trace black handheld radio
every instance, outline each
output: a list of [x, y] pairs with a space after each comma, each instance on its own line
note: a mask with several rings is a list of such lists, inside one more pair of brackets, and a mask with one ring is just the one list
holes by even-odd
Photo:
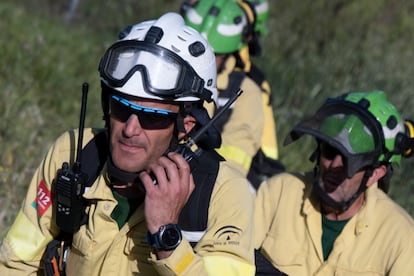
[[80, 164], [82, 149], [84, 124], [85, 118], [87, 98], [88, 88], [88, 83], [84, 83], [82, 87], [82, 99], [77, 149], [76, 160], [72, 168], [70, 168], [68, 162], [64, 162], [61, 169], [58, 173], [55, 189], [56, 211], [56, 224], [64, 233], [75, 233], [80, 227], [81, 221], [83, 214], [85, 205], [82, 195], [84, 193], [86, 182], [87, 184], [88, 179], [87, 175], [81, 171], [81, 164]]
[[[202, 148], [197, 147], [194, 152], [192, 148], [208, 128], [210, 128], [217, 120], [235, 101], [244, 91], [239, 88], [220, 110], [215, 114], [211, 120], [196, 132], [193, 136], [189, 136], [186, 142], [178, 145], [174, 150], [168, 149], [164, 154], [165, 157], [169, 152], [175, 152], [181, 154], [188, 163], [189, 163], [191, 172], [194, 172], [198, 162], [198, 158], [202, 153]], [[154, 185], [158, 184], [157, 180], [154, 174], [151, 171], [150, 175], [152, 179]]]

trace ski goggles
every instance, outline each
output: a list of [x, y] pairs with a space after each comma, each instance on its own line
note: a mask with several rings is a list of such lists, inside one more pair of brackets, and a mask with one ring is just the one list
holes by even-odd
[[204, 88], [204, 81], [186, 61], [173, 52], [158, 45], [144, 41], [130, 40], [116, 42], [109, 48], [100, 62], [99, 69], [102, 78], [106, 80], [111, 87], [121, 87], [137, 72], [141, 73], [143, 87], [146, 92], [165, 99], [170, 100], [185, 97], [195, 97], [205, 100], [210, 100], [212, 93]]
[[110, 104], [111, 116], [120, 121], [125, 122], [129, 119], [131, 115], [136, 115], [139, 121], [142, 128], [148, 130], [163, 129], [167, 128], [176, 122], [177, 114], [169, 110], [160, 109], [156, 108], [143, 106], [135, 104], [123, 98], [116, 95], [111, 96]]

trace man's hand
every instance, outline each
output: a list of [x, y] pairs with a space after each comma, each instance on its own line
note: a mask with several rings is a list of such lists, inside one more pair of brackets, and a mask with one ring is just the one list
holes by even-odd
[[[149, 164], [148, 171], [140, 173], [140, 178], [146, 190], [145, 203], [145, 213], [148, 229], [151, 233], [157, 232], [161, 226], [171, 223], [177, 225], [179, 216], [183, 207], [186, 203], [195, 187], [188, 162], [179, 154], [174, 152], [169, 152], [168, 157], [162, 156], [156, 162]], [[149, 172], [153, 174], [157, 180], [157, 184], [155, 186]]]

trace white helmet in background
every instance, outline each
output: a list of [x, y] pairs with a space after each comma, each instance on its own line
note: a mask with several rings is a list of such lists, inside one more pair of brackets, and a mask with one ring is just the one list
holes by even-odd
[[100, 62], [99, 69], [102, 83], [112, 89], [125, 94], [143, 98], [169, 101], [184, 102], [215, 101], [217, 97], [216, 80], [216, 68], [214, 52], [202, 35], [190, 27], [186, 26], [182, 17], [176, 13], [166, 13], [158, 19], [144, 22], [129, 27], [120, 34], [119, 40], [108, 49]]

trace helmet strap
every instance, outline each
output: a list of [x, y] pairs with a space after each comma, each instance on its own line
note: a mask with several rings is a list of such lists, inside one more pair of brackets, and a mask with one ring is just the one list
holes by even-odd
[[109, 97], [110, 95], [109, 90], [106, 84], [102, 81], [101, 82], [101, 105], [103, 112], [103, 119], [105, 123], [105, 128], [109, 129]]
[[190, 114], [191, 114], [192, 109], [195, 107], [196, 103], [189, 102], [185, 102], [180, 105], [180, 110], [176, 120], [176, 129], [177, 133], [176, 133], [178, 136], [178, 133], [186, 133], [186, 130], [184, 126], [184, 118]]
[[387, 162], [383, 162], [383, 165], [386, 166], [386, 173], [383, 177], [378, 180], [378, 187], [386, 193], [388, 193], [391, 178], [393, 174], [393, 168], [391, 163]]
[[184, 117], [182, 113], [179, 113], [176, 120], [176, 128], [178, 131], [179, 132], [186, 133], [186, 130], [184, 126]]
[[322, 202], [340, 213], [347, 211], [354, 202], [360, 195], [366, 191], [368, 179], [372, 176], [373, 171], [373, 167], [367, 168], [364, 174], [358, 189], [347, 201], [343, 202], [338, 202], [329, 197], [324, 190], [320, 187], [319, 182], [319, 178], [318, 176], [319, 172], [318, 165], [315, 169], [315, 179], [313, 184], [315, 192]]

